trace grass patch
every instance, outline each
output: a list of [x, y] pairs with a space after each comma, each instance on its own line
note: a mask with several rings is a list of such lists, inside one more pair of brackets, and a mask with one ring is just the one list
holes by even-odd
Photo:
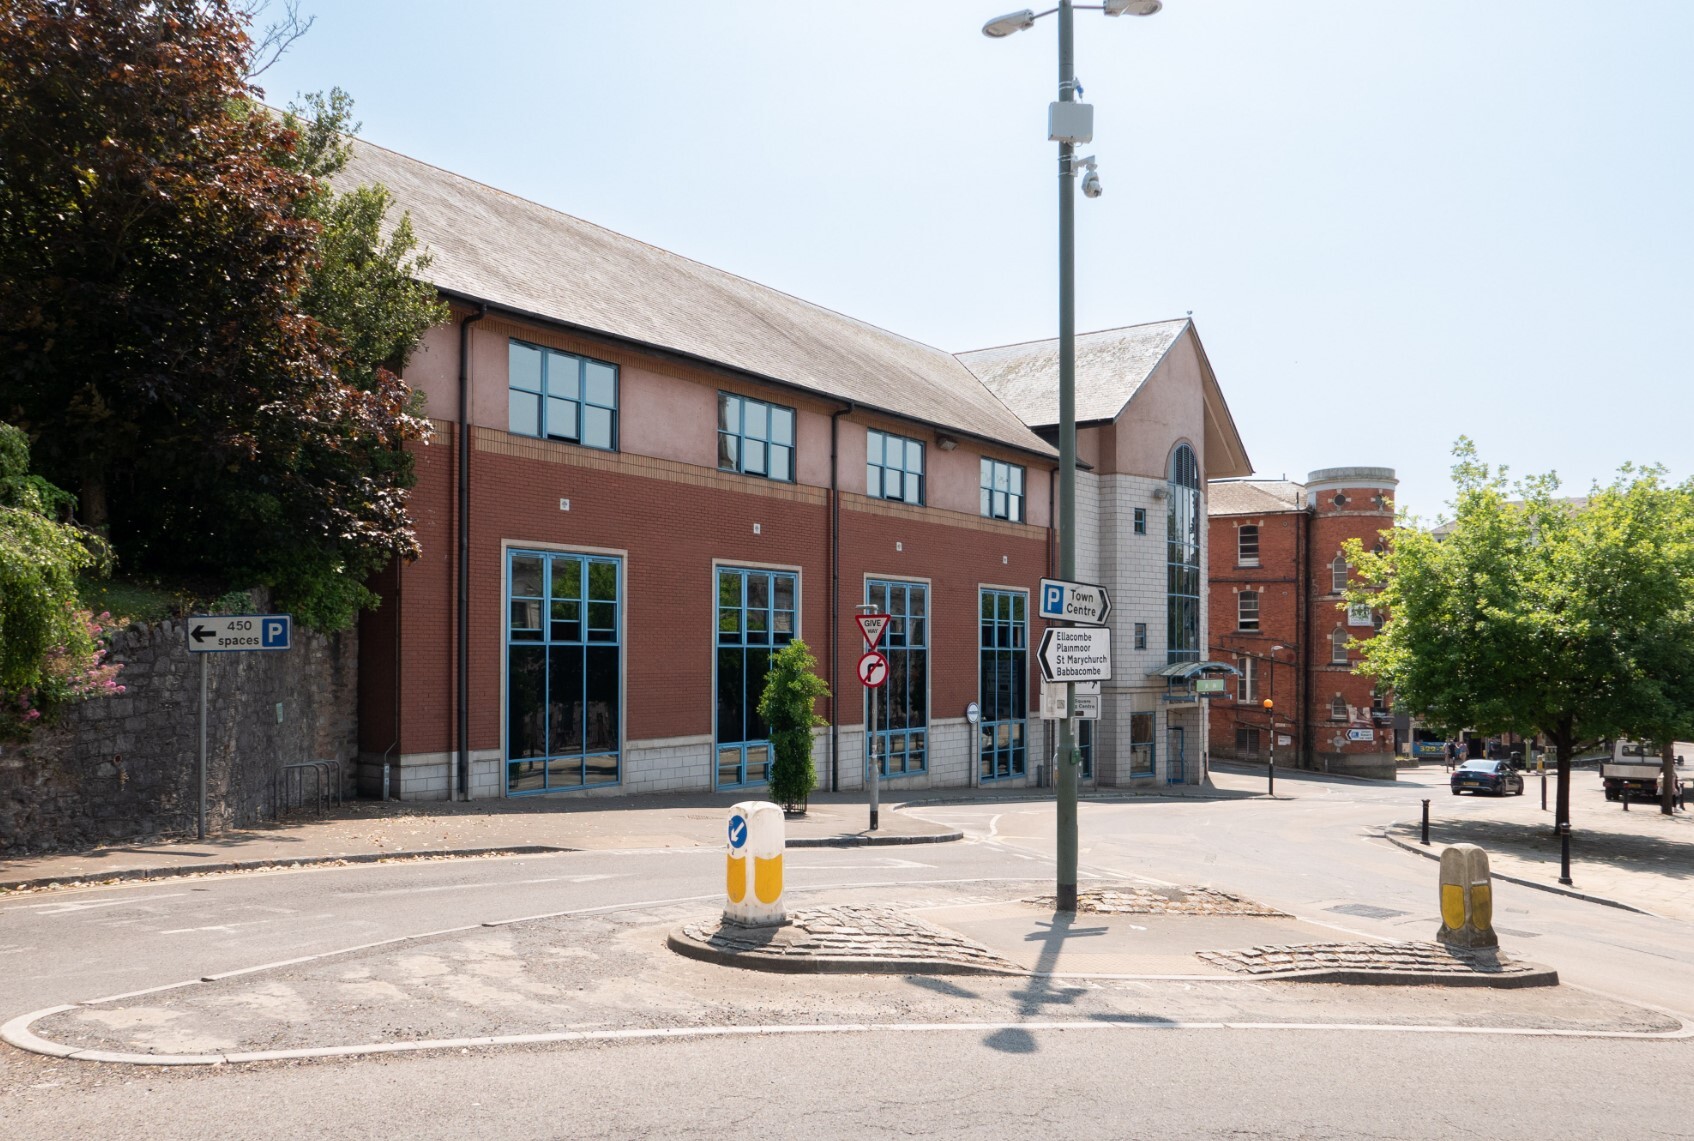
[[79, 580], [78, 591], [81, 604], [96, 614], [106, 611], [115, 617], [132, 621], [152, 623], [197, 612], [227, 611], [238, 612], [248, 606], [245, 597], [234, 599], [217, 584], [201, 581], [142, 580], [120, 577]]

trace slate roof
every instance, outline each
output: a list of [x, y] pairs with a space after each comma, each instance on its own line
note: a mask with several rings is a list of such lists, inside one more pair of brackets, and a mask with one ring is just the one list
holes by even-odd
[[1210, 482], [1207, 487], [1207, 511], [1210, 516], [1256, 515], [1295, 511], [1300, 508], [1303, 485], [1297, 482], [1281, 480], [1226, 480]]
[[954, 355], [366, 142], [355, 141], [351, 160], [336, 181], [387, 186], [400, 210], [409, 212], [415, 233], [434, 259], [423, 275], [436, 287], [454, 296], [689, 356], [1044, 456], [1056, 456], [1056, 449], [1038, 437]]
[[[1078, 334], [1076, 338], [1076, 421], [1080, 423], [1115, 420], [1190, 323], [1186, 318]], [[1058, 373], [1058, 345], [1055, 338], [960, 353], [959, 358], [1026, 423], [1039, 426], [1059, 424], [1056, 378]]]

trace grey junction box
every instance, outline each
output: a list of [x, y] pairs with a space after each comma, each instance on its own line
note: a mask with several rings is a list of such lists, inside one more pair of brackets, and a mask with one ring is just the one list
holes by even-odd
[[1085, 144], [1092, 141], [1093, 109], [1091, 104], [1077, 102], [1055, 101], [1049, 105], [1049, 140], [1073, 144]]

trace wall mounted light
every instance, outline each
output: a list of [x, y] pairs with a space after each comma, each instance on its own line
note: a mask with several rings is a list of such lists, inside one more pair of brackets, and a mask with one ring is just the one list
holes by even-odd
[[943, 452], [950, 452], [956, 449], [958, 445], [958, 441], [954, 438], [943, 434], [938, 434], [936, 438], [937, 445]]

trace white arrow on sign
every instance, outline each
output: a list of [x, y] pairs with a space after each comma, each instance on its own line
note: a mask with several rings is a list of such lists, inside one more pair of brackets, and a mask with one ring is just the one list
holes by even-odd
[[1049, 620], [1077, 622], [1092, 625], [1105, 625], [1112, 608], [1109, 594], [1104, 586], [1099, 585], [1043, 578], [1040, 583], [1039, 602], [1039, 616]]
[[1044, 633], [1038, 652], [1038, 662], [1044, 679], [1051, 682], [1068, 682], [1109, 680], [1111, 675], [1110, 629], [1106, 627], [1078, 627], [1072, 628], [1050, 627]]

